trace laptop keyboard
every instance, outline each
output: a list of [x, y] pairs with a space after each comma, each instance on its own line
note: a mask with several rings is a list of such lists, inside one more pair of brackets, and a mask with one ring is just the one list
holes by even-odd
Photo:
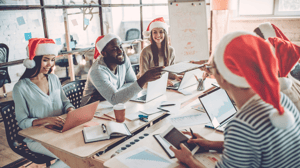
[[145, 95], [143, 96], [142, 96], [136, 99], [139, 100], [146, 100], [146, 95]]

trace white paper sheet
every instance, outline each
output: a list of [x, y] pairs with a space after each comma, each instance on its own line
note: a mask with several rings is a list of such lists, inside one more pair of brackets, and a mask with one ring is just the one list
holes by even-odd
[[200, 113], [198, 114], [194, 114], [184, 115], [173, 117], [168, 119], [169, 121], [173, 126], [178, 128], [183, 127], [197, 125], [204, 124], [210, 122], [210, 121], [206, 113]]

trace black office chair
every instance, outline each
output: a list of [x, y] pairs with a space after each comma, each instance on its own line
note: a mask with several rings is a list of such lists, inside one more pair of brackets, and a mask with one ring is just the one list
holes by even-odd
[[137, 39], [141, 38], [140, 37], [140, 30], [135, 28], [132, 28], [126, 31], [126, 35], [125, 40], [127, 41]]
[[[3, 87], [4, 97], [6, 97], [6, 92], [4, 84], [9, 83], [11, 83], [11, 80], [8, 73], [8, 67], [3, 67], [5, 68], [0, 68], [0, 87]], [[0, 43], [0, 63], [4, 63], [8, 62], [9, 50], [8, 46], [2, 43]]]
[[85, 87], [86, 80], [77, 80], [68, 83], [62, 86], [63, 90], [64, 90], [65, 94], [69, 99], [72, 104], [76, 109], [80, 107], [80, 105], [82, 97], [83, 91]]
[[139, 64], [132, 64], [133, 71], [134, 71], [136, 75], [139, 73]]
[[23, 142], [24, 137], [23, 137], [17, 134], [21, 129], [18, 125], [15, 116], [14, 102], [12, 101], [2, 107], [1, 112], [5, 127], [6, 135], [7, 140], [10, 147], [14, 152], [35, 163], [38, 164], [42, 164], [46, 163], [46, 166], [49, 167], [51, 163], [49, 162], [54, 159], [48, 156], [41, 154], [33, 152], [28, 148], [25, 142]]

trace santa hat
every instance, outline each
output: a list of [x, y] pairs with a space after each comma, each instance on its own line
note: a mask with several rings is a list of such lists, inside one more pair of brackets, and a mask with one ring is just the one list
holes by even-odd
[[300, 57], [300, 46], [298, 46], [289, 41], [276, 37], [271, 37], [267, 40], [271, 43], [275, 50], [275, 54], [278, 60], [279, 66], [279, 76], [282, 77], [286, 77], [288, 74], [296, 64], [298, 61]]
[[26, 68], [31, 69], [35, 67], [35, 61], [32, 59], [36, 56], [51, 55], [55, 55], [56, 57], [58, 53], [56, 44], [55, 44], [54, 40], [45, 38], [30, 38], [29, 41], [27, 48], [26, 47], [27, 51], [28, 58], [26, 58], [23, 62], [23, 64]]
[[264, 39], [266, 39], [266, 40], [270, 37], [276, 37], [289, 41], [289, 40], [282, 32], [279, 28], [272, 24], [268, 22], [264, 23], [263, 23], [258, 26], [258, 27], [263, 35], [264, 35]]
[[277, 59], [274, 55], [271, 50], [270, 44], [261, 38], [250, 32], [239, 31], [237, 32], [229, 33], [223, 37], [215, 49], [214, 58], [215, 63], [218, 70], [225, 80], [235, 86], [243, 88], [252, 88], [265, 102], [274, 106], [278, 111], [270, 114], [270, 119], [273, 125], [278, 128], [285, 129], [291, 127], [295, 121], [293, 114], [289, 111], [281, 106], [280, 101], [280, 87], [278, 79], [278, 66]]
[[150, 22], [148, 26], [146, 31], [143, 32], [143, 34], [146, 38], [150, 37], [150, 33], [153, 28], [163, 28], [167, 33], [168, 31], [168, 27], [169, 27], [165, 22], [163, 18], [164, 17], [159, 17], [161, 18], [157, 18]]
[[118, 39], [121, 41], [122, 41], [119, 36], [114, 34], [108, 33], [108, 34], [100, 36], [96, 39], [95, 49], [94, 58], [95, 60], [100, 54], [101, 56], [101, 53], [104, 48], [107, 44], [108, 43], [113, 39], [117, 38]]

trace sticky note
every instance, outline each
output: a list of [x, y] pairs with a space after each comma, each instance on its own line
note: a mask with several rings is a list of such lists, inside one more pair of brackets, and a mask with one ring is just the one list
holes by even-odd
[[33, 22], [36, 27], [40, 27], [40, 23], [38, 19], [34, 19], [36, 20], [33, 20]]
[[18, 16], [17, 21], [19, 25], [19, 26], [25, 24], [25, 21], [22, 15], [21, 17], [19, 17]]
[[61, 38], [56, 38], [58, 39], [55, 39], [57, 45], [61, 45]]
[[70, 47], [71, 49], [75, 48], [75, 42], [73, 41], [70, 42]]
[[31, 32], [27, 33], [24, 33], [25, 39], [27, 41], [32, 38], [32, 36]]
[[78, 24], [76, 19], [75, 19], [71, 20], [71, 21], [73, 25], [73, 26], [77, 26]]
[[89, 25], [89, 19], [85, 18], [84, 19], [84, 23], [85, 25]]

